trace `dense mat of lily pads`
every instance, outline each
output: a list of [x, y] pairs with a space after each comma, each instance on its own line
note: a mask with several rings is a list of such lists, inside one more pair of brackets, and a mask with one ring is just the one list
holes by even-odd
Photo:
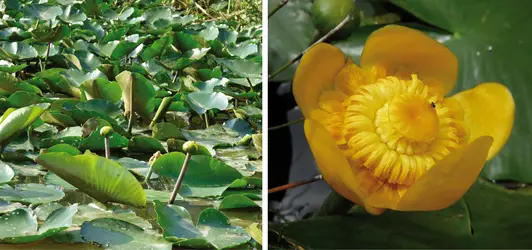
[[[3, 16], [0, 28], [0, 248], [23, 248], [27, 246], [60, 249], [80, 248], [141, 249], [202, 248], [260, 248], [261, 241], [262, 135], [261, 51], [262, 27], [216, 19], [209, 21], [177, 10], [163, 1], [143, 1], [65, 0], [31, 1], [6, 0], [0, 3]], [[180, 192], [172, 205], [167, 202], [185, 158], [182, 146], [185, 141], [195, 141], [208, 149], [208, 155], [192, 155]], [[109, 137], [111, 159], [104, 158], [104, 137], [99, 133], [103, 126], [110, 126], [113, 130]], [[226, 1], [219, 1], [216, 8], [229, 8]]]

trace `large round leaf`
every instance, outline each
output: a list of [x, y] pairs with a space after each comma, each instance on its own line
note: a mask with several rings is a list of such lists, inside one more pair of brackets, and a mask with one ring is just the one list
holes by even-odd
[[464, 249], [527, 248], [532, 244], [532, 240], [529, 236], [531, 232], [529, 227], [532, 216], [528, 212], [532, 207], [532, 196], [529, 190], [525, 189], [515, 190], [507, 190], [496, 184], [480, 179], [473, 186], [462, 199], [450, 207], [440, 211], [420, 212], [402, 212], [389, 210], [378, 216], [372, 215], [361, 209], [347, 215], [319, 217], [271, 227], [275, 231], [279, 233], [286, 239], [306, 248], [319, 249], [327, 248], [340, 249], [365, 248], [378, 248], [387, 249], [410, 248]]
[[0, 199], [8, 201], [14, 201], [29, 204], [40, 204], [55, 201], [62, 199], [65, 195], [63, 191], [59, 187], [52, 185], [46, 185], [40, 184], [31, 183], [27, 184], [21, 184], [17, 185], [13, 188], [8, 185], [4, 185], [0, 186]]
[[[242, 178], [242, 175], [236, 170], [222, 162], [209, 156], [197, 155], [193, 155], [190, 160], [188, 168], [183, 181], [184, 186], [181, 188], [180, 193], [183, 196], [204, 197], [205, 196], [217, 196], [222, 194], [233, 181]], [[161, 175], [177, 178], [181, 170], [185, 157], [184, 153], [176, 152], [170, 152], [172, 153], [165, 154], [156, 160], [152, 166], [153, 171]]]
[[59, 15], [63, 14], [63, 10], [59, 6], [55, 6], [50, 4], [30, 4], [32, 5], [27, 5], [24, 9], [24, 14], [25, 16], [35, 18], [44, 21], [52, 19]]
[[151, 233], [145, 232], [145, 230], [138, 226], [125, 221], [112, 218], [100, 218], [85, 222], [81, 227], [81, 235], [83, 239], [90, 242], [94, 242], [112, 249], [142, 249], [165, 250], [171, 250], [172, 246], [171, 243], [167, 242]]
[[89, 154], [73, 156], [67, 153], [46, 153], [40, 155], [36, 160], [39, 164], [47, 168], [80, 190], [103, 202], [116, 202], [139, 207], [145, 206], [146, 202], [146, 198], [142, 187], [133, 175], [119, 164], [111, 160], [95, 155]]
[[56, 234], [69, 228], [72, 223], [72, 218], [77, 211], [77, 204], [74, 204], [69, 207], [62, 207], [52, 212], [46, 219], [37, 231], [37, 219], [33, 212], [29, 209], [23, 208], [15, 210], [10, 213], [0, 217], [0, 241], [17, 244], [34, 242]]
[[469, 89], [482, 82], [500, 82], [509, 88], [515, 100], [516, 111], [514, 128], [508, 142], [501, 152], [486, 165], [482, 174], [490, 179], [505, 180], [511, 180], [532, 183], [532, 170], [529, 166], [532, 161], [531, 147], [532, 135], [529, 131], [532, 125], [529, 115], [532, 105], [529, 99], [532, 88], [528, 81], [532, 78], [532, 72], [528, 67], [529, 58], [525, 55], [532, 55], [532, 34], [524, 31], [532, 29], [532, 21], [529, 17], [532, 6], [532, 1], [519, 1], [519, 4], [509, 4], [504, 1], [493, 0], [483, 1], [462, 1], [458, 0], [436, 1], [399, 0], [394, 2], [425, 21], [454, 34], [441, 41], [457, 55], [460, 64], [459, 77], [455, 91]]
[[198, 220], [197, 229], [191, 222], [189, 218], [186, 218], [186, 212], [174, 206], [164, 204], [158, 201], [154, 201], [157, 214], [157, 221], [163, 230], [163, 235], [166, 240], [173, 242], [177, 245], [182, 247], [203, 248], [212, 246], [217, 249], [234, 248], [247, 242], [252, 238], [240, 227], [231, 225], [228, 217], [219, 211], [213, 208], [208, 208], [202, 211]]
[[228, 97], [224, 94], [216, 92], [194, 92], [187, 95], [186, 99], [189, 104], [193, 110], [197, 112], [198, 114], [202, 114], [209, 110], [214, 109], [224, 110], [229, 106]]
[[21, 42], [11, 42], [3, 41], [1, 42], [0, 43], [0, 57], [1, 57], [12, 60], [28, 59], [37, 57], [38, 53], [36, 49], [32, 46], [27, 43]]

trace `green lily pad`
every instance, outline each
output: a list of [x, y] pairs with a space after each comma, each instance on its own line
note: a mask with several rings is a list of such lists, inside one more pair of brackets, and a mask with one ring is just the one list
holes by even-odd
[[52, 172], [50, 170], [49, 173], [48, 171], [44, 177], [45, 184], [54, 185], [61, 187], [66, 191], [70, 191], [78, 189], [77, 188], [61, 178]]
[[117, 82], [112, 82], [106, 79], [103, 79], [99, 79], [91, 80], [84, 81], [81, 86], [85, 92], [88, 99], [94, 99], [99, 98], [107, 100], [113, 103], [116, 103], [121, 100], [122, 94], [120, 86]]
[[166, 122], [162, 122], [154, 125], [153, 128], [152, 133], [152, 137], [157, 139], [158, 140], [166, 141], [167, 140], [171, 138], [178, 139], [186, 139], [182, 132], [181, 131], [177, 126], [172, 123]]
[[229, 219], [224, 214], [213, 208], [209, 208], [202, 211], [199, 217], [197, 228], [186, 218], [173, 208], [159, 202], [155, 202], [155, 209], [157, 213], [157, 221], [163, 230], [163, 237], [167, 240], [181, 247], [204, 248], [213, 247], [217, 249], [231, 248], [239, 246], [248, 242], [251, 238], [241, 227], [233, 226], [229, 223]]
[[183, 134], [187, 140], [195, 141], [213, 148], [230, 147], [235, 145], [241, 138], [240, 133], [236, 132], [229, 128], [224, 127], [220, 124], [216, 124], [207, 128], [203, 130], [182, 130]]
[[[86, 138], [81, 141], [79, 147], [86, 150], [104, 150], [105, 146], [104, 137], [100, 133], [100, 129], [104, 126], [100, 126], [95, 130]], [[123, 136], [118, 133], [113, 131], [109, 137], [109, 144], [111, 149], [127, 147], [129, 142], [127, 138]]]
[[143, 136], [137, 136], [132, 138], [131, 137], [128, 147], [128, 151], [134, 152], [149, 153], [154, 153], [158, 151], [162, 153], [166, 153], [166, 150], [159, 140], [158, 140], [154, 138]]
[[38, 94], [22, 91], [18, 91], [14, 93], [7, 99], [7, 101], [12, 107], [19, 108], [35, 104], [41, 102], [41, 98]]
[[36, 49], [32, 46], [27, 43], [21, 42], [9, 42], [3, 41], [1, 42], [0, 43], [0, 57], [11, 60], [29, 59], [34, 58], [38, 56], [38, 53]]
[[0, 214], [4, 214], [12, 211], [19, 208], [23, 208], [25, 206], [20, 203], [16, 202], [10, 202], [2, 200], [0, 200]]
[[74, 156], [64, 153], [46, 153], [40, 155], [36, 160], [39, 164], [44, 166], [49, 169], [60, 177], [87, 194], [103, 202], [116, 202], [139, 207], [142, 207], [146, 205], [145, 195], [141, 186], [133, 175], [128, 171], [117, 163], [99, 156], [89, 154]]
[[47, 149], [47, 152], [51, 153], [52, 152], [64, 152], [74, 156], [74, 155], [78, 155], [82, 153], [77, 149], [77, 148], [67, 144], [57, 144]]
[[262, 64], [254, 62], [250, 60], [234, 59], [216, 58], [215, 60], [220, 64], [228, 69], [237, 75], [246, 78], [262, 78]]
[[63, 38], [71, 35], [71, 29], [67, 26], [63, 25], [59, 25], [52, 33], [48, 28], [33, 30], [31, 33], [35, 40], [42, 42], [50, 43], [62, 40]]
[[107, 100], [101, 99], [92, 99], [94, 100], [89, 100], [85, 102], [79, 103], [75, 106], [79, 109], [82, 110], [93, 111], [101, 113], [107, 115], [111, 117], [114, 117], [119, 115], [122, 114], [122, 111], [118, 106]]
[[25, 16], [35, 18], [44, 21], [52, 19], [62, 14], [63, 10], [59, 6], [55, 6], [50, 4], [30, 4], [32, 5], [27, 5], [24, 9], [24, 14]]
[[[219, 196], [230, 186], [233, 181], [243, 176], [236, 170], [222, 162], [209, 156], [197, 155], [193, 155], [190, 160], [188, 168], [183, 181], [183, 187], [180, 191], [180, 195], [187, 197], [198, 197]], [[173, 178], [177, 178], [182, 167], [185, 157], [184, 153], [176, 152], [172, 152], [163, 155], [154, 162], [152, 166], [154, 172], [164, 176], [168, 176]]]
[[226, 110], [229, 104], [228, 98], [225, 94], [214, 92], [193, 92], [186, 96], [187, 103], [191, 106], [191, 108], [199, 114], [202, 114], [209, 110], [213, 109]]
[[134, 112], [138, 114], [147, 121], [149, 121], [151, 117], [152, 113], [155, 108], [154, 102], [155, 94], [155, 90], [152, 83], [142, 75], [137, 73], [132, 73], [128, 71], [124, 71], [116, 76], [117, 81], [120, 86], [122, 90], [122, 94], [124, 102], [125, 112]]
[[81, 22], [85, 21], [88, 17], [82, 11], [75, 6], [70, 4], [68, 4], [68, 5], [64, 7], [63, 12], [62, 14], [58, 16], [58, 18], [67, 23]]
[[233, 194], [225, 197], [218, 206], [218, 209], [225, 209], [246, 208], [254, 208], [261, 207], [260, 202], [258, 203], [252, 200], [246, 196], [241, 194]]
[[48, 202], [57, 201], [63, 198], [65, 194], [62, 190], [55, 186], [51, 185], [46, 185], [40, 184], [31, 183], [27, 184], [17, 184], [14, 189], [8, 185], [0, 185], [0, 199], [8, 201], [12, 201], [19, 202], [27, 204], [40, 204]]
[[143, 249], [166, 250], [172, 250], [172, 244], [155, 235], [153, 232], [148, 232], [143, 229], [142, 228], [128, 222], [111, 218], [99, 218], [82, 224], [80, 234], [84, 240], [91, 242], [98, 243], [99, 245], [106, 246], [107, 249]]
[[531, 206], [532, 197], [529, 188], [513, 190], [507, 190], [498, 185], [479, 179], [465, 195], [462, 199], [446, 209], [426, 212], [411, 212], [385, 211], [382, 215], [376, 216], [371, 215], [359, 208], [347, 215], [319, 217], [281, 225], [282, 231], [280, 225], [272, 226], [273, 231], [280, 233], [283, 238], [300, 246], [319, 249], [324, 248], [344, 249], [349, 248], [432, 248], [447, 249], [466, 248], [470, 249], [491, 248], [524, 248], [532, 242], [530, 238], [526, 237], [528, 229], [522, 230], [513, 230], [528, 225], [528, 215], [515, 216], [516, 211], [527, 211]]
[[150, 223], [144, 219], [138, 216], [130, 209], [120, 209], [116, 207], [112, 207], [108, 209], [106, 209], [93, 203], [89, 203], [91, 204], [80, 205], [78, 209], [78, 213], [74, 216], [73, 221], [73, 225], [80, 226], [85, 222], [100, 218], [110, 218], [128, 222], [137, 226], [145, 230], [153, 228]]
[[530, 93], [532, 90], [526, 79], [532, 78], [532, 72], [526, 67], [527, 58], [523, 56], [532, 53], [532, 43], [530, 34], [521, 32], [532, 28], [532, 22], [527, 19], [528, 15], [527, 9], [532, 7], [532, 2], [527, 2], [522, 5], [508, 5], [496, 0], [485, 1], [480, 5], [454, 0], [443, 3], [435, 1], [395, 1], [393, 2], [423, 20], [450, 33], [441, 36], [443, 42], [458, 58], [460, 70], [454, 92], [472, 88], [481, 82], [499, 82], [508, 87], [514, 97], [516, 110], [514, 127], [511, 135], [505, 146], [497, 156], [487, 163], [482, 172], [482, 176], [497, 180], [510, 180], [532, 183], [532, 170], [528, 167], [530, 162], [529, 145], [528, 141], [532, 139], [532, 135], [526, 132], [531, 122], [526, 118], [532, 105], [525, 93]]
[[[19, 82], [19, 80], [11, 74], [7, 72], [1, 72], [0, 75], [0, 91], [5, 91], [11, 93], [13, 93], [19, 91], [23, 91], [31, 93], [40, 94], [42, 94], [42, 92], [39, 88], [34, 85], [30, 84], [27, 82]], [[0, 69], [1, 71], [1, 68], [6, 66], [1, 66]]]
[[51, 213], [58, 209], [63, 208], [64, 208], [64, 206], [56, 202], [50, 202], [52, 203], [47, 203], [39, 205], [39, 206], [34, 209], [34, 212], [36, 216], [38, 221], [42, 221], [46, 220]]
[[12, 168], [4, 162], [0, 161], [0, 183], [4, 183], [8, 182], [13, 178], [15, 174]]

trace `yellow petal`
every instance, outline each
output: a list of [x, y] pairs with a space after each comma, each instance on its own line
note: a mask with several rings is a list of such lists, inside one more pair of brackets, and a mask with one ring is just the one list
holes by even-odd
[[358, 204], [362, 204], [362, 200], [354, 187], [358, 186], [352, 170], [347, 160], [340, 149], [327, 131], [319, 122], [307, 118], [304, 125], [305, 134], [311, 150], [322, 175], [327, 183], [337, 192], [348, 199]]
[[451, 205], [461, 198], [474, 182], [481, 170], [485, 162], [490, 147], [493, 141], [492, 137], [484, 136], [476, 139], [469, 144], [464, 145], [451, 153], [439, 161], [407, 190], [397, 205], [396, 210], [409, 211], [426, 211], [443, 209]]
[[488, 160], [495, 156], [502, 148], [510, 136], [514, 124], [515, 108], [515, 104], [511, 93], [504, 85], [496, 83], [484, 83], [478, 85], [472, 89], [459, 93], [449, 98], [459, 102], [464, 111], [464, 120], [469, 132], [469, 142], [481, 136], [491, 136], [494, 140], [493, 144], [488, 153]]
[[388, 25], [374, 32], [369, 36], [360, 59], [362, 68], [368, 69], [377, 66], [381, 66], [385, 67], [389, 75], [406, 76], [410, 77], [411, 74], [417, 74], [421, 80], [432, 88], [439, 89], [445, 94], [452, 90], [457, 78], [458, 68], [458, 62], [456, 57], [448, 48], [426, 35], [420, 31], [401, 26], [393, 25]]
[[314, 46], [303, 56], [294, 76], [293, 85], [293, 93], [296, 101], [304, 116], [309, 117], [311, 108], [317, 108], [320, 95], [326, 90], [332, 89], [335, 77], [342, 68], [346, 61], [344, 54], [341, 50], [331, 45], [323, 43], [321, 43]]

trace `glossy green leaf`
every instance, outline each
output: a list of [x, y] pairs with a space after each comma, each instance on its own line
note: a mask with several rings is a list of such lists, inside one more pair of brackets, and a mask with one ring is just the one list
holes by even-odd
[[4, 162], [0, 161], [0, 183], [5, 183], [10, 181], [15, 175], [15, 174], [12, 168]]
[[235, 74], [242, 77], [249, 78], [261, 78], [262, 74], [262, 66], [260, 63], [254, 62], [250, 60], [234, 59], [217, 58], [216, 61], [220, 64], [228, 69]]
[[71, 35], [71, 30], [68, 26], [62, 25], [57, 26], [53, 32], [51, 32], [46, 28], [34, 30], [31, 33], [34, 38], [35, 39], [40, 42], [44, 42], [49, 43], [59, 41], [63, 39], [63, 38]]
[[[338, 249], [351, 248], [434, 248], [446, 249], [467, 248], [526, 248], [532, 240], [525, 236], [529, 233], [527, 227], [529, 219], [526, 212], [516, 216], [516, 211], [526, 211], [531, 208], [531, 202], [532, 198], [528, 188], [513, 190], [507, 190], [496, 184], [480, 179], [473, 186], [462, 199], [450, 207], [440, 211], [420, 212], [405, 212], [387, 211], [378, 216], [373, 216], [360, 209], [344, 216], [330, 216], [310, 219], [282, 225], [282, 237], [300, 246], [312, 248], [334, 248]], [[277, 232], [281, 232], [279, 225], [270, 227]], [[320, 230], [324, 228], [331, 230]]]
[[155, 90], [153, 86], [153, 83], [140, 74], [136, 73], [132, 73], [128, 71], [124, 71], [116, 76], [117, 81], [120, 86], [122, 90], [122, 94], [124, 102], [125, 112], [130, 113], [134, 112], [138, 114], [147, 121], [149, 121], [155, 108], [154, 102], [155, 94]]
[[218, 209], [226, 209], [245, 208], [253, 208], [260, 207], [260, 205], [244, 195], [240, 194], [233, 194], [225, 197], [224, 198], [218, 206]]
[[21, 42], [9, 42], [3, 41], [1, 42], [0, 43], [0, 57], [11, 60], [28, 59], [34, 58], [38, 56], [38, 53], [36, 49], [32, 46], [27, 43]]
[[528, 95], [532, 90], [527, 80], [532, 77], [532, 72], [526, 67], [528, 60], [524, 55], [532, 54], [532, 36], [524, 31], [532, 28], [532, 22], [528, 18], [528, 9], [532, 7], [532, 2], [525, 2], [521, 5], [508, 5], [496, 0], [484, 1], [480, 3], [452, 0], [443, 2], [435, 1], [394, 1], [400, 6], [425, 21], [452, 33], [443, 37], [442, 42], [454, 52], [458, 58], [460, 67], [459, 78], [454, 92], [472, 88], [481, 82], [499, 82], [507, 86], [512, 93], [516, 106], [515, 124], [511, 135], [506, 145], [497, 156], [490, 161], [484, 168], [482, 175], [490, 179], [503, 180], [514, 180], [528, 183], [532, 181], [532, 170], [528, 167], [532, 161], [529, 151], [528, 141], [532, 140], [532, 136], [526, 132], [530, 126], [530, 122], [526, 117], [532, 105], [528, 100]]
[[172, 250], [172, 244], [156, 236], [151, 232], [147, 232], [142, 228], [128, 222], [111, 218], [99, 218], [84, 223], [81, 227], [81, 235], [84, 240], [105, 246], [109, 249], [142, 249], [165, 250]]
[[[274, 15], [268, 19], [269, 24], [268, 27], [268, 73], [272, 73], [294, 58], [312, 44], [312, 41], [315, 40], [314, 36], [317, 31], [313, 24], [311, 16], [311, 5], [309, 0], [294, 0], [282, 8]], [[298, 64], [294, 64], [286, 70], [271, 80], [280, 81], [288, 81], [292, 79]], [[268, 12], [280, 3], [276, 0], [268, 0]], [[291, 25], [286, 25], [288, 23]]]
[[[104, 126], [98, 126], [98, 128], [93, 131], [89, 136], [81, 141], [79, 147], [85, 150], [104, 150], [105, 148], [104, 137], [100, 133], [100, 129]], [[129, 142], [127, 138], [123, 136], [118, 133], [113, 131], [109, 137], [109, 144], [111, 149], [127, 147]]]
[[180, 139], [185, 139], [184, 135], [178, 127], [172, 123], [166, 122], [162, 122], [154, 125], [152, 129], [152, 137], [161, 140], [165, 141], [169, 139], [169, 138]]
[[57, 144], [47, 149], [47, 152], [51, 153], [52, 152], [64, 152], [74, 156], [74, 155], [78, 155], [82, 153], [76, 148], [70, 145], [66, 144]]
[[22, 184], [16, 185], [14, 189], [11, 186], [5, 185], [0, 186], [0, 199], [8, 201], [14, 201], [29, 204], [40, 204], [48, 202], [55, 201], [59, 200], [64, 197], [65, 193], [56, 186], [31, 183], [29, 184]]
[[30, 126], [45, 110], [45, 109], [39, 106], [30, 106], [14, 110], [13, 108], [9, 110], [4, 113], [0, 120], [0, 145], [6, 145], [16, 134]]
[[143, 136], [137, 136], [132, 138], [131, 137], [128, 147], [128, 151], [134, 152], [147, 153], [154, 153], [158, 151], [162, 153], [166, 153], [166, 149], [163, 146], [160, 141], [154, 138]]
[[90, 154], [72, 156], [66, 153], [46, 153], [39, 156], [36, 160], [39, 164], [44, 166], [82, 191], [103, 202], [109, 201], [121, 203], [139, 207], [145, 206], [146, 200], [142, 187], [131, 173], [114, 161]]
[[24, 9], [24, 14], [25, 16], [35, 18], [39, 20], [44, 21], [52, 19], [63, 13], [63, 11], [60, 6], [56, 6], [49, 4], [30, 4], [32, 5], [27, 5]]
[[228, 98], [225, 94], [214, 92], [194, 92], [189, 94], [188, 94], [186, 98], [187, 102], [191, 107], [195, 111], [199, 114], [202, 114], [209, 110], [214, 109], [224, 110], [229, 106]]
[[107, 79], [103, 79], [99, 78], [101, 79], [89, 80], [82, 83], [82, 87], [85, 92], [88, 99], [92, 99], [99, 98], [107, 100], [116, 103], [121, 99], [122, 94], [120, 86], [117, 82], [108, 81]]
[[[236, 170], [222, 162], [209, 156], [195, 155], [190, 159], [188, 168], [183, 181], [184, 187], [180, 190], [180, 194], [184, 196], [201, 197], [221, 195], [226, 188], [236, 179], [242, 178], [242, 175]], [[173, 178], [177, 178], [182, 167], [185, 157], [184, 153], [176, 152], [172, 152], [163, 155], [154, 162], [152, 166], [154, 172], [158, 173], [159, 175], [168, 176]]]

